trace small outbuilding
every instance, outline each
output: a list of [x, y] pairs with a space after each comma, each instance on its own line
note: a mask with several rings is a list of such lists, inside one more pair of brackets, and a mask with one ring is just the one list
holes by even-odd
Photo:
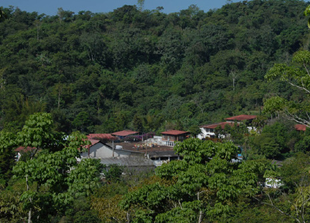
[[122, 130], [124, 131], [120, 131], [116, 132], [110, 134], [113, 136], [115, 136], [119, 138], [120, 139], [124, 139], [126, 137], [138, 134], [138, 132], [130, 130]]
[[90, 143], [92, 144], [84, 147], [88, 150], [86, 152], [82, 152], [81, 155], [82, 158], [107, 158], [124, 157], [139, 156], [143, 156], [143, 154], [137, 152], [125, 150], [123, 150], [121, 146], [116, 146], [113, 150], [113, 146], [106, 143], [104, 143], [99, 140], [94, 140], [92, 139], [88, 141], [92, 142]]
[[182, 141], [189, 137], [190, 133], [191, 132], [176, 130], [167, 130], [169, 131], [161, 132], [162, 136], [163, 134], [162, 141], [166, 141], [166, 145], [169, 146], [174, 146], [175, 142], [178, 141]]
[[235, 116], [226, 118], [226, 121], [229, 122], [240, 122], [244, 121], [249, 123], [253, 122], [251, 121], [257, 117], [256, 115], [237, 115], [239, 116]]

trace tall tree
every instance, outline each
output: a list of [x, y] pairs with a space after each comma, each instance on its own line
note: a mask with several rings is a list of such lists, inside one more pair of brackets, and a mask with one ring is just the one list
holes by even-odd
[[[83, 148], [82, 146], [88, 143], [85, 136], [75, 132], [65, 138], [63, 134], [60, 135], [53, 133], [52, 128], [53, 123], [50, 115], [46, 113], [32, 115], [27, 121], [22, 131], [17, 134], [14, 144], [33, 148], [31, 159], [24, 161], [19, 161], [13, 169], [15, 176], [21, 179], [25, 179], [26, 185], [26, 189], [23, 193], [20, 198], [24, 205], [24, 207], [28, 212], [28, 222], [37, 222], [47, 221], [49, 213], [53, 213], [58, 212], [62, 213], [67, 205], [71, 204], [74, 198], [81, 196], [88, 196], [95, 188], [99, 186], [99, 177], [102, 166], [99, 160], [86, 159], [78, 163], [76, 158], [80, 157], [79, 153]], [[4, 142], [10, 142], [7, 140]]]
[[306, 99], [309, 97], [310, 89], [310, 52], [308, 51], [302, 50], [295, 53], [291, 65], [281, 64], [275, 64], [268, 72], [265, 77], [268, 81], [272, 81], [277, 80], [284, 81], [288, 83], [299, 90], [304, 93], [306, 98], [300, 102], [296, 102], [293, 100], [277, 96], [267, 99], [264, 104], [264, 111], [268, 113], [275, 114], [282, 114], [298, 123], [308, 125], [306, 126], [310, 127], [309, 104]]
[[135, 221], [164, 222], [203, 222], [204, 219], [214, 220], [222, 218], [231, 212], [235, 202], [240, 194], [253, 195], [258, 191], [257, 184], [259, 167], [264, 167], [257, 163], [253, 162], [232, 163], [231, 160], [237, 156], [238, 148], [231, 143], [214, 143], [210, 141], [204, 141], [197, 139], [188, 139], [181, 143], [178, 143], [175, 147], [175, 151], [183, 157], [183, 161], [173, 161], [156, 169], [156, 174], [160, 179], [155, 183], [147, 185], [126, 195], [121, 204], [126, 211], [133, 209], [132, 215]]

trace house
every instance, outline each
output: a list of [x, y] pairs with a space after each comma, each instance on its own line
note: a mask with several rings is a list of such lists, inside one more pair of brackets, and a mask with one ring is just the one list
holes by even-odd
[[117, 139], [117, 137], [113, 136], [111, 135], [113, 134], [106, 134], [98, 133], [100, 134], [96, 133], [98, 134], [88, 134], [87, 137], [90, 141], [92, 139], [96, 140], [107, 141], [112, 141]]
[[[114, 164], [124, 166], [130, 169], [151, 169], [161, 165], [164, 162], [168, 162], [175, 159], [180, 159], [179, 155], [176, 154], [170, 144], [175, 141], [182, 141], [190, 133], [183, 131], [178, 131], [176, 130], [165, 132], [169, 134], [163, 136], [152, 138], [142, 141], [131, 142], [129, 141], [124, 141], [114, 142], [115, 136], [127, 137], [138, 132], [128, 130], [123, 131], [110, 134], [89, 134], [87, 137], [91, 144], [83, 147], [88, 151], [80, 153], [82, 158], [93, 158], [100, 159], [102, 164], [108, 166]], [[168, 137], [170, 141], [169, 146], [166, 145]], [[107, 143], [107, 141], [112, 141], [112, 143]], [[152, 136], [155, 134], [147, 134]], [[166, 140], [162, 141], [163, 137]]]
[[246, 121], [247, 123], [251, 123], [253, 119], [254, 120], [257, 116], [255, 115], [239, 115], [237, 116], [229, 117], [225, 119], [227, 123], [228, 122], [233, 122], [237, 121], [239, 123], [243, 121]]
[[257, 130], [252, 126], [252, 121], [258, 117], [255, 115], [237, 115], [239, 116], [235, 116], [227, 118], [226, 117], [226, 122], [231, 122], [231, 123], [235, 122], [239, 123], [239, 124], [243, 122], [247, 127], [249, 131], [253, 130]]
[[[252, 122], [257, 116], [255, 115], [239, 115], [237, 116], [229, 117], [225, 119], [227, 121], [213, 124], [205, 125], [200, 126], [201, 133], [198, 136], [197, 134], [197, 138], [202, 139], [203, 139], [207, 137], [211, 137], [211, 138], [215, 137], [215, 130], [219, 125], [224, 130], [226, 125], [233, 126], [235, 122], [236, 124], [244, 123], [246, 124], [249, 131], [255, 129], [255, 128], [251, 126]], [[225, 135], [220, 135], [219, 138], [225, 138]]]
[[[217, 129], [220, 125], [221, 129], [225, 129], [226, 124], [227, 125], [232, 126], [234, 125], [234, 123], [228, 122], [220, 122], [222, 123], [217, 123], [213, 124], [200, 126], [201, 133], [198, 136], [197, 134], [197, 138], [202, 139], [207, 137], [212, 138], [216, 137], [215, 131], [216, 127]], [[219, 138], [225, 138], [225, 135], [220, 135]]]
[[92, 139], [88, 141], [92, 142], [90, 143], [92, 144], [84, 147], [88, 150], [86, 152], [82, 152], [81, 155], [82, 158], [117, 158], [117, 157], [121, 158], [125, 157], [136, 156], [138, 155], [143, 156], [143, 154], [139, 153], [133, 151], [123, 150], [121, 146], [116, 146], [113, 150], [113, 146], [106, 143], [104, 143], [99, 140], [96, 140]]
[[116, 145], [114, 149], [114, 144], [104, 143], [99, 140], [90, 139], [91, 145], [84, 146], [88, 151], [81, 153], [81, 158], [83, 159], [87, 158], [100, 159], [100, 162], [105, 165], [106, 165], [108, 169], [110, 165], [117, 165], [125, 167], [127, 171], [140, 171], [151, 170], [155, 168], [154, 162], [146, 158], [143, 152], [132, 151], [128, 150], [124, 150], [122, 146]]
[[137, 134], [138, 134], [138, 132], [130, 130], [122, 130], [124, 131], [120, 131], [116, 132], [110, 134], [113, 136], [115, 136], [119, 138], [120, 139], [124, 139], [126, 137], [131, 136]]
[[157, 167], [162, 165], [162, 163], [181, 158], [173, 149], [173, 147], [165, 145], [166, 141], [162, 141], [163, 136], [155, 136], [154, 138], [150, 138], [142, 142], [121, 142], [116, 144], [123, 147], [125, 150], [139, 152], [139, 153], [143, 153], [146, 158], [153, 162], [154, 167]]
[[171, 161], [172, 160], [180, 160], [181, 157], [177, 154], [176, 154], [174, 150], [169, 150], [171, 151], [150, 151], [148, 154], [148, 158], [153, 161], [154, 165], [157, 167], [162, 165], [163, 163], [167, 163]]
[[191, 132], [176, 130], [168, 130], [170, 131], [161, 132], [162, 136], [162, 141], [168, 146], [174, 146], [176, 141], [182, 141], [189, 137], [190, 133]]

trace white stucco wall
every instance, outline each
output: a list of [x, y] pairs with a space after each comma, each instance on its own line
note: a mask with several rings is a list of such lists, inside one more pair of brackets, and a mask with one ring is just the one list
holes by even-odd
[[197, 138], [201, 139], [212, 136], [215, 136], [215, 133], [214, 132], [210, 132], [208, 131], [204, 128], [200, 128], [201, 132], [198, 136], [197, 134]]

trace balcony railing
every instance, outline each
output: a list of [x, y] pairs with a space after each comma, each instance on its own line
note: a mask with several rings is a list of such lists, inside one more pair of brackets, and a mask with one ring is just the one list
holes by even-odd
[[172, 141], [166, 141], [166, 146], [174, 147], [175, 145], [176, 144]]

